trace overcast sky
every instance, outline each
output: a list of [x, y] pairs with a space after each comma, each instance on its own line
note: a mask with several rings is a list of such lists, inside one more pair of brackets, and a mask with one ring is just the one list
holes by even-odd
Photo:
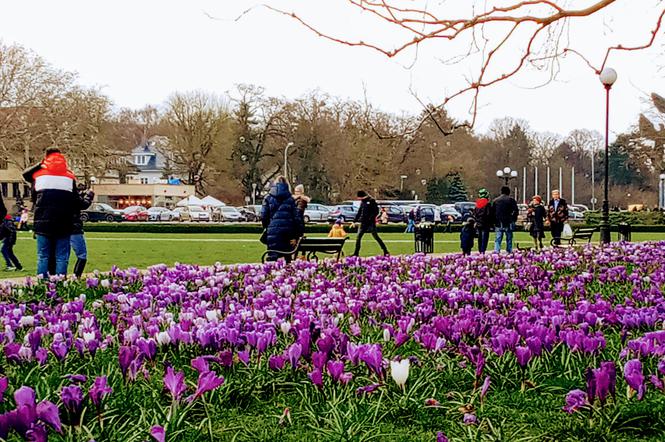
[[[420, 105], [409, 90], [413, 90], [425, 101], [437, 102], [464, 85], [465, 77], [474, 72], [474, 60], [465, 60], [451, 66], [440, 61], [459, 54], [463, 48], [432, 41], [420, 47], [416, 58], [413, 50], [393, 60], [369, 49], [351, 48], [321, 39], [292, 20], [262, 8], [254, 9], [238, 21], [230, 20], [257, 2], [242, 0], [204, 0], [26, 1], [2, 1], [0, 37], [5, 43], [19, 43], [37, 52], [57, 67], [78, 72], [82, 84], [101, 86], [117, 106], [135, 107], [162, 103], [171, 92], [199, 89], [221, 93], [232, 91], [236, 83], [249, 83], [264, 86], [270, 95], [294, 98], [316, 89], [338, 97], [362, 100], [364, 87], [373, 106], [394, 113], [419, 111]], [[558, 80], [538, 89], [531, 88], [546, 79], [548, 74], [532, 70], [483, 92], [477, 128], [484, 131], [493, 119], [509, 116], [528, 120], [534, 130], [566, 133], [575, 128], [604, 129], [604, 91], [593, 72], [577, 57], [563, 59]], [[606, 45], [620, 43], [627, 45], [644, 43], [655, 23], [658, 0], [620, 0], [603, 14], [589, 20], [573, 22], [568, 37], [573, 46], [584, 51], [595, 64], [602, 59]], [[646, 110], [645, 95], [653, 91], [665, 94], [665, 72], [662, 68], [663, 29], [654, 49], [614, 55], [608, 63], [618, 71], [619, 79], [613, 90], [612, 132], [624, 131], [636, 122], [639, 112]], [[301, 14], [322, 30], [344, 37], [390, 45], [404, 40], [404, 34], [391, 27], [379, 25], [366, 14], [358, 14], [343, 0], [268, 0], [270, 4]], [[471, 0], [430, 1], [430, 7], [462, 14]], [[468, 119], [468, 99], [451, 102], [450, 111], [458, 119]], [[507, 69], [518, 53], [516, 46], [501, 56], [498, 68]], [[575, 6], [591, 3], [575, 0]]]

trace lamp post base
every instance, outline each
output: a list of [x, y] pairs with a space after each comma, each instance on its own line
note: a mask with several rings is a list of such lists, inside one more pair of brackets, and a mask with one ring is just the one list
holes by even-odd
[[601, 244], [609, 244], [611, 241], [611, 235], [610, 226], [608, 222], [602, 221], [600, 225], [600, 240]]
[[611, 241], [611, 235], [609, 217], [609, 203], [607, 199], [603, 203], [603, 207], [602, 218], [600, 224], [600, 238], [601, 244], [609, 244]]

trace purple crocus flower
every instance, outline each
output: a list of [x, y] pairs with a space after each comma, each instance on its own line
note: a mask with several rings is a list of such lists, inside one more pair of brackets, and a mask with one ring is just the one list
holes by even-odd
[[592, 404], [597, 397], [603, 406], [604, 405], [609, 395], [615, 396], [616, 382], [616, 368], [613, 361], [605, 361], [600, 363], [600, 368], [593, 369], [587, 368], [586, 372], [588, 399]]
[[285, 357], [281, 355], [272, 355], [274, 356], [270, 356], [268, 363], [270, 369], [275, 371], [279, 371], [283, 368], [286, 361]]
[[477, 424], [477, 418], [474, 414], [470, 413], [465, 413], [463, 417], [463, 423], [466, 425], [473, 425]]
[[244, 351], [240, 351], [237, 353], [238, 359], [239, 360], [246, 366], [249, 364], [250, 352], [247, 350], [242, 350]]
[[158, 442], [165, 442], [165, 431], [164, 427], [158, 425], [154, 425], [156, 426], [151, 427], [150, 432], [151, 436]]
[[527, 347], [521, 346], [517, 346], [515, 349], [515, 353], [518, 363], [520, 367], [525, 368], [529, 362], [532, 356], [531, 350]]
[[80, 409], [83, 399], [83, 395], [82, 391], [80, 387], [76, 385], [62, 387], [61, 393], [61, 399], [65, 407], [70, 413], [77, 414]]
[[4, 377], [0, 377], [0, 403], [4, 402], [3, 401], [4, 394], [8, 387], [8, 378]]
[[187, 388], [184, 381], [185, 377], [184, 372], [180, 371], [176, 373], [171, 366], [167, 366], [166, 372], [164, 376], [163, 381], [165, 387], [170, 393], [173, 399], [176, 401], [180, 400], [181, 396], [185, 392]]
[[382, 355], [381, 346], [377, 344], [369, 344], [361, 346], [359, 359], [364, 362], [365, 362], [369, 369], [375, 372], [381, 378], [383, 373], [382, 360]]
[[75, 374], [68, 374], [64, 376], [70, 381], [70, 382], [75, 384], [79, 384], [87, 382], [87, 376], [83, 375]]
[[118, 357], [120, 368], [124, 377], [126, 377], [128, 369], [131, 363], [136, 357], [136, 347], [131, 346], [121, 346], [118, 351]]
[[480, 397], [481, 399], [485, 397], [490, 386], [491, 382], [490, 376], [486, 376], [482, 385], [480, 393]]
[[571, 414], [585, 407], [590, 405], [589, 401], [587, 397], [587, 393], [579, 389], [575, 389], [570, 391], [566, 396], [566, 404], [563, 408], [564, 411]]
[[374, 383], [376, 384], [371, 384], [366, 386], [360, 387], [356, 389], [356, 394], [359, 395], [366, 394], [370, 394], [382, 386], [382, 384]]
[[344, 362], [338, 361], [328, 361], [326, 367], [327, 365], [327, 370], [333, 380], [337, 382], [344, 371]]
[[289, 361], [294, 369], [297, 368], [298, 361], [300, 358], [302, 354], [302, 348], [301, 344], [297, 343], [294, 343], [288, 348], [287, 353]]
[[323, 383], [322, 372], [320, 369], [315, 369], [311, 372], [307, 374], [312, 383], [318, 387], [321, 388], [323, 387]]
[[52, 352], [56, 357], [58, 360], [62, 361], [66, 357], [68, 350], [68, 349], [67, 345], [63, 342], [53, 342], [50, 348]]
[[328, 359], [328, 354], [324, 352], [314, 352], [311, 356], [313, 366], [318, 369], [323, 370], [325, 366]]
[[89, 388], [88, 394], [93, 404], [97, 407], [99, 407], [103, 398], [112, 393], [112, 388], [108, 385], [108, 381], [106, 376], [100, 376], [94, 379], [93, 386]]
[[221, 376], [217, 376], [213, 371], [207, 371], [209, 372], [200, 373], [198, 380], [197, 387], [195, 393], [187, 398], [187, 402], [192, 402], [205, 393], [216, 389], [224, 383], [224, 378]]
[[203, 374], [209, 372], [210, 370], [209, 365], [207, 361], [202, 355], [191, 360], [191, 366], [199, 372], [199, 374]]
[[659, 374], [664, 375], [665, 375], [665, 358], [663, 358], [659, 360], [657, 368]]
[[438, 433], [437, 431], [436, 442], [448, 442], [448, 439], [443, 432], [439, 431]]
[[624, 366], [624, 377], [627, 383], [631, 389], [637, 391], [638, 395], [638, 400], [641, 400], [643, 397], [646, 389], [645, 380], [642, 370], [642, 366], [640, 360], [636, 359], [633, 359], [626, 362]]
[[5, 439], [12, 428], [21, 435], [31, 440], [46, 440], [46, 430], [41, 423], [48, 424], [58, 432], [62, 432], [61, 423], [57, 406], [49, 401], [43, 401], [36, 405], [35, 392], [31, 387], [23, 386], [14, 392], [14, 398], [16, 405], [16, 409], [4, 414], [0, 415], [0, 438]]
[[649, 378], [651, 383], [658, 389], [662, 391], [665, 391], [665, 385], [661, 379], [656, 375], [650, 375]]
[[36, 412], [38, 419], [39, 419], [54, 428], [57, 432], [62, 433], [61, 420], [60, 420], [58, 407], [54, 403], [45, 400], [36, 405]]

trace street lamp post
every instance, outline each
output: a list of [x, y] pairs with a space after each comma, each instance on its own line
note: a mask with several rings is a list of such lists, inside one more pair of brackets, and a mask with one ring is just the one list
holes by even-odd
[[508, 185], [510, 180], [512, 179], [516, 179], [518, 175], [517, 171], [513, 170], [509, 167], [504, 167], [503, 169], [497, 170], [496, 174], [498, 178], [503, 179], [506, 186]]
[[295, 144], [292, 142], [290, 142], [286, 144], [284, 152], [284, 162], [283, 173], [284, 177], [288, 179], [288, 151], [289, 147], [293, 146]]
[[255, 205], [256, 205], [256, 193], [257, 185], [254, 181], [252, 184], [252, 204]]
[[605, 244], [609, 244], [611, 240], [609, 217], [609, 115], [610, 93], [611, 88], [617, 79], [617, 74], [615, 70], [611, 68], [605, 68], [600, 74], [600, 82], [604, 85], [606, 92], [606, 114], [605, 137], [604, 179], [604, 198], [602, 208], [602, 217], [600, 225], [600, 235], [601, 243]]
[[659, 201], [658, 206], [659, 210], [661, 210], [665, 209], [665, 173], [661, 173], [659, 176]]

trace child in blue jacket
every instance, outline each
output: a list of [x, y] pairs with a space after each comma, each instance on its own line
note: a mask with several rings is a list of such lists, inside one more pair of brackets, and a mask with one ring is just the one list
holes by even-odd
[[475, 219], [473, 217], [469, 217], [462, 227], [460, 235], [461, 248], [464, 255], [470, 255], [471, 251], [474, 246], [474, 239], [476, 235], [475, 223]]

